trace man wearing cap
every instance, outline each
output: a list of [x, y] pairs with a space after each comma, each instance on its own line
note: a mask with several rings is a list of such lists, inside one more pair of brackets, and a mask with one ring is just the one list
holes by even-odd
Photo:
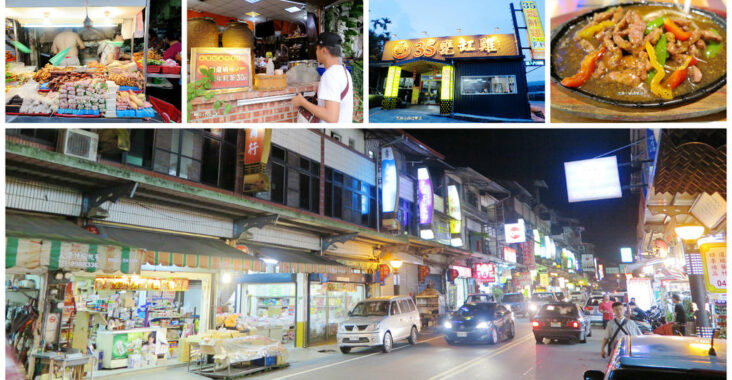
[[66, 53], [64, 58], [58, 66], [64, 67], [67, 66], [79, 66], [80, 62], [78, 56], [78, 48], [85, 49], [86, 47], [78, 34], [74, 32], [69, 28], [65, 29], [54, 38], [52, 46], [52, 52], [54, 55], [70, 47], [72, 48]]
[[311, 103], [300, 94], [296, 95], [291, 102], [296, 108], [301, 106], [318, 118], [323, 123], [352, 123], [353, 113], [353, 84], [351, 76], [347, 69], [340, 62], [342, 40], [336, 33], [326, 32], [320, 34], [316, 43], [316, 56], [319, 63], [324, 65], [326, 70], [320, 80], [317, 94], [318, 105]]

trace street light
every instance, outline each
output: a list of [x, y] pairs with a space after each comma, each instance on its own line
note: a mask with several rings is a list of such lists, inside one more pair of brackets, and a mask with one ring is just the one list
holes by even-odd
[[[706, 303], [706, 286], [704, 278], [704, 273], [696, 273], [690, 264], [687, 270], [691, 292], [692, 300], [698, 307], [697, 327], [710, 327], [710, 322], [707, 317]], [[693, 224], [685, 224], [674, 227], [675, 234], [683, 241], [683, 246], [684, 254], [689, 258], [693, 254], [699, 255], [696, 245], [697, 240], [703, 236], [706, 230], [704, 226]]]

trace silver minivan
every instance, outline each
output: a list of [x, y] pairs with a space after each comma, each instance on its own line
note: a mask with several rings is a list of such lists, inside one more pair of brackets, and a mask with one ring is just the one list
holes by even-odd
[[413, 300], [407, 296], [387, 296], [367, 299], [359, 302], [349, 314], [349, 318], [339, 324], [337, 335], [338, 346], [343, 354], [349, 353], [353, 347], [364, 347], [381, 346], [383, 352], [387, 353], [392, 350], [394, 341], [406, 339], [413, 345], [417, 343], [417, 336], [421, 328], [419, 312]]

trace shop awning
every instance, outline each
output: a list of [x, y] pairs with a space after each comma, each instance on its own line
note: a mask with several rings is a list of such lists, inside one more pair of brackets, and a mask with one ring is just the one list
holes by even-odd
[[259, 271], [263, 266], [261, 261], [248, 255], [240, 250], [225, 244], [221, 239], [189, 236], [170, 233], [150, 231], [102, 225], [97, 225], [101, 235], [126, 244], [133, 245], [144, 249], [143, 263], [153, 265], [175, 266], [182, 267], [212, 269], [230, 269], [235, 271], [250, 270]]
[[305, 250], [297, 250], [252, 243], [247, 242], [243, 244], [248, 249], [249, 253], [261, 258], [266, 262], [268, 260], [275, 260], [280, 273], [322, 273], [343, 274], [351, 272], [350, 268], [324, 257], [313, 254]]
[[19, 267], [28, 269], [45, 268], [49, 270], [83, 270], [88, 272], [123, 273], [139, 273], [142, 259], [142, 251], [109, 239], [98, 236], [61, 217], [49, 217], [6, 213], [6, 268]]

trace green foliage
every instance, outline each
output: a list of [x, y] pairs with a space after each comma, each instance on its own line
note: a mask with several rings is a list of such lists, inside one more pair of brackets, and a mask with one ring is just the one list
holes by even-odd
[[363, 19], [363, 0], [351, 0], [330, 7], [326, 9], [323, 22], [325, 31], [338, 33], [342, 37], [343, 41], [342, 45], [344, 57], [353, 58], [362, 58], [363, 54], [362, 51], [354, 49], [356, 40], [362, 39]]
[[391, 32], [388, 31], [388, 26], [391, 22], [390, 18], [381, 18], [376, 20], [371, 21], [373, 27], [369, 29], [369, 59], [375, 61], [379, 61], [385, 44], [387, 41], [391, 40]]
[[[351, 73], [353, 81], [354, 93], [354, 98], [358, 100], [358, 102], [354, 101], [354, 115], [364, 111], [363, 86], [363, 60], [355, 60], [352, 64], [353, 69]], [[362, 117], [357, 120], [354, 117], [354, 122], [362, 122]]]
[[504, 294], [504, 293], [501, 288], [497, 286], [493, 286], [492, 288], [492, 292], [494, 296], [495, 300], [500, 301], [502, 298]]
[[[203, 96], [205, 100], [210, 100], [215, 95], [214, 92], [208, 91], [212, 88], [212, 84], [215, 82], [215, 78], [213, 74], [214, 70], [212, 67], [211, 69], [199, 68], [199, 72], [205, 76], [201, 79], [190, 83], [187, 89], [187, 105], [188, 119], [190, 120], [193, 107], [191, 103], [193, 99]], [[218, 111], [222, 103], [220, 100], [216, 100], [213, 107]], [[231, 105], [227, 104], [224, 108], [224, 114], [228, 114], [231, 109]]]

